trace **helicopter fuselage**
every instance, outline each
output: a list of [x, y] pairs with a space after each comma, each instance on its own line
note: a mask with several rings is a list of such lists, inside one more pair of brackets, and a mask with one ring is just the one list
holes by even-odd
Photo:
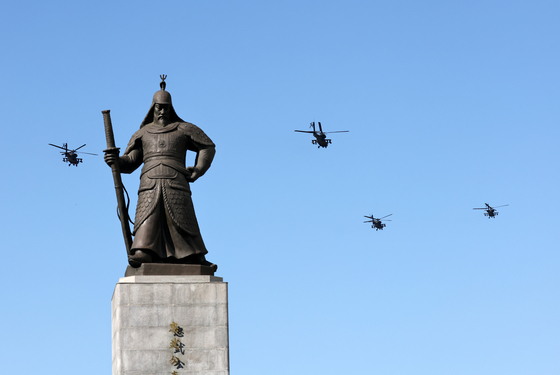
[[387, 225], [380, 222], [382, 221], [374, 221], [372, 224], [372, 228], [375, 228], [377, 232], [377, 230], [383, 230], [383, 228]]
[[82, 159], [77, 157], [78, 156], [74, 153], [72, 152], [68, 152], [66, 153], [62, 153], [64, 154], [63, 161], [69, 163], [69, 167], [71, 165], [78, 166], [78, 164], [82, 162]]
[[314, 132], [313, 134], [316, 139], [314, 140], [312, 140], [312, 144], [316, 144], [320, 145], [317, 147], [322, 147], [327, 148], [329, 143], [330, 144], [332, 143], [331, 140], [332, 139], [327, 139], [325, 134], [321, 132]]

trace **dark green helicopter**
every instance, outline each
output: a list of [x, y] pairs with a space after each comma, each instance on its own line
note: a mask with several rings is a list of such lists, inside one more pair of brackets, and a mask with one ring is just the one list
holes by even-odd
[[488, 216], [488, 218], [496, 218], [494, 217], [498, 215], [498, 210], [497, 212], [496, 208], [508, 206], [508, 204], [494, 207], [492, 207], [487, 203], [484, 204], [488, 207], [484, 208], [472, 208], [475, 210], [487, 210], [484, 213], [485, 216]]
[[315, 122], [311, 122], [310, 127], [314, 130], [310, 131], [295, 130], [295, 132], [309, 133], [313, 134], [316, 139], [312, 140], [312, 144], [318, 144], [318, 148], [322, 147], [327, 148], [329, 144], [333, 144], [332, 143], [331, 139], [326, 139], [326, 134], [333, 133], [337, 133], [348, 132], [350, 131], [340, 131], [324, 132], [322, 131], [322, 127], [320, 122], [318, 122], [319, 130], [318, 132], [315, 127]]
[[[81, 149], [83, 147], [87, 145], [85, 144], [83, 145], [77, 148], [78, 149], [69, 150], [67, 146], [67, 143], [64, 143], [62, 147], [52, 144], [48, 144], [50, 145], [57, 148], [62, 149], [61, 154], [63, 154], [63, 162], [67, 162], [69, 166], [71, 165], [78, 166], [79, 163], [82, 163], [82, 159], [78, 157], [77, 153], [78, 154], [77, 150]], [[93, 155], [97, 156], [97, 154], [90, 153], [84, 152], [79, 152], [83, 154]]]
[[[366, 223], [372, 223], [372, 228], [375, 228], [377, 232], [377, 230], [383, 230], [384, 227], [386, 227], [386, 224], [382, 223], [381, 219], [383, 219], [392, 215], [393, 214], [390, 214], [380, 218], [374, 218], [373, 215], [367, 216], [363, 216], [365, 217], [369, 219], [369, 220], [363, 222]], [[390, 220], [384, 220], [387, 221], [392, 221]]]

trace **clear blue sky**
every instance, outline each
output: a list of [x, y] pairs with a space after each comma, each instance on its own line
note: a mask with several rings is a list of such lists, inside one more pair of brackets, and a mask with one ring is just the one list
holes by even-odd
[[[3, 133], [0, 144], [3, 163], [2, 254], [0, 328], [0, 373], [28, 373], [97, 375], [111, 373], [111, 295], [127, 264], [119, 225], [111, 173], [101, 156], [86, 156], [78, 169], [63, 164], [57, 149], [47, 145], [65, 143], [99, 155], [106, 146], [101, 110], [111, 109], [117, 146], [124, 147], [147, 113], [161, 74], [165, 74], [178, 116], [201, 127], [218, 146], [213, 167], [192, 186], [195, 207], [210, 259], [219, 265], [218, 275], [229, 283], [231, 375], [362, 374], [395, 375], [549, 375], [560, 373], [560, 278], [559, 233], [560, 5], [559, 1], [255, 1], [47, 1], [6, 2], [0, 15]], [[293, 132], [306, 129], [311, 121], [321, 121], [326, 131], [346, 130], [350, 133], [334, 134], [328, 150], [311, 145], [311, 136]], [[385, 230], [377, 232], [363, 222], [363, 215], [393, 215]], [[494, 220], [473, 209], [486, 203], [505, 206]], [[133, 197], [138, 186], [139, 172], [123, 179]]]

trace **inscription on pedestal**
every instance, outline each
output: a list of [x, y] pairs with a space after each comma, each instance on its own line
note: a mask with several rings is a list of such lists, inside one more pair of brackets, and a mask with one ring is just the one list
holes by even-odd
[[[174, 349], [172, 357], [169, 362], [178, 369], [184, 368], [185, 363], [179, 358], [174, 355], [177, 354], [185, 355], [184, 349], [185, 345], [179, 340], [180, 337], [184, 337], [184, 333], [183, 329], [174, 322], [170, 324], [171, 328], [168, 332], [172, 332], [174, 337], [171, 341], [169, 349]], [[172, 375], [178, 375], [177, 371], [173, 371]]]

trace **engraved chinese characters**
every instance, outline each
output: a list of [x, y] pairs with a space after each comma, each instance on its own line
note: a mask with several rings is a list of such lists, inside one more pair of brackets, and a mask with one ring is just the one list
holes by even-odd
[[[169, 349], [173, 349], [172, 357], [169, 362], [178, 369], [184, 368], [185, 363], [178, 357], [174, 354], [180, 355], [184, 355], [184, 344], [178, 339], [184, 336], [183, 328], [179, 327], [177, 323], [174, 322], [170, 324], [170, 330], [168, 331], [173, 333], [173, 338], [170, 344]], [[178, 371], [173, 371], [172, 375], [179, 375]]]

